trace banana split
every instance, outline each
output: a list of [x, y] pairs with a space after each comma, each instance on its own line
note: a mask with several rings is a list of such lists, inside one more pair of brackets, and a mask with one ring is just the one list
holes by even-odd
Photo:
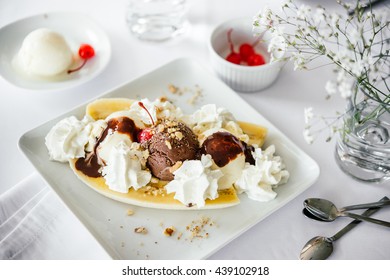
[[163, 98], [152, 101], [147, 99], [137, 100], [122, 98], [108, 98], [95, 101], [87, 105], [85, 117], [80, 120], [73, 116], [64, 119], [57, 123], [46, 136], [46, 143], [51, 161], [70, 162], [70, 167], [81, 180], [96, 191], [112, 199], [131, 204], [147, 207], [166, 209], [212, 209], [233, 206], [240, 202], [237, 194], [246, 193], [250, 199], [262, 202], [274, 199], [277, 194], [274, 189], [288, 180], [289, 174], [280, 156], [275, 155], [275, 145], [262, 148], [268, 130], [261, 126], [237, 121], [229, 111], [214, 104], [206, 104], [191, 114], [184, 114], [180, 108]]

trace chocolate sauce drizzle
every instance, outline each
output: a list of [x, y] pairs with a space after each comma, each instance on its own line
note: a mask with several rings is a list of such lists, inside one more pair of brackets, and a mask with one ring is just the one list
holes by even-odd
[[130, 139], [134, 142], [138, 142], [138, 135], [141, 129], [136, 126], [133, 120], [127, 117], [121, 117], [109, 120], [107, 126], [103, 131], [97, 140], [92, 152], [88, 153], [85, 157], [78, 159], [75, 164], [76, 169], [80, 171], [84, 174], [90, 177], [97, 178], [102, 176], [101, 169], [105, 164], [99, 157], [97, 153], [97, 149], [99, 145], [103, 142], [107, 135], [116, 132], [128, 135]]
[[207, 137], [203, 144], [201, 150], [201, 154], [210, 154], [213, 159], [215, 163], [218, 167], [222, 167], [226, 165], [231, 161], [235, 159], [239, 154], [244, 153], [245, 157], [245, 161], [255, 165], [255, 161], [251, 153], [254, 149], [253, 147], [240, 140], [232, 134], [227, 132], [217, 132]]

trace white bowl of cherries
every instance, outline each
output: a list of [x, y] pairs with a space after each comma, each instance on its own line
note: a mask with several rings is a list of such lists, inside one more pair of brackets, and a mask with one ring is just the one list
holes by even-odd
[[221, 24], [215, 28], [211, 35], [209, 43], [209, 47], [211, 63], [218, 76], [229, 86], [233, 89], [239, 92], [257, 92], [271, 85], [276, 79], [283, 65], [279, 62], [271, 62], [268, 50], [268, 44], [271, 38], [269, 34], [265, 32], [262, 36], [255, 38], [252, 32], [252, 20], [247, 18], [229, 20]]

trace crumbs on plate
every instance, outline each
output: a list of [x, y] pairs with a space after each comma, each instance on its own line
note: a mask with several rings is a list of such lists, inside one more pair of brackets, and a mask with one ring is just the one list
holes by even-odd
[[170, 226], [172, 227], [165, 228], [164, 233], [163, 231], [164, 235], [168, 236], [172, 236], [176, 230], [174, 226]]
[[196, 104], [203, 95], [203, 91], [200, 87], [199, 85], [196, 85], [192, 88], [185, 87], [181, 88], [175, 85], [171, 84], [169, 84], [168, 87], [168, 91], [172, 94], [179, 96], [183, 96], [182, 95], [187, 93], [191, 94], [190, 98], [186, 101], [191, 105], [196, 105]]
[[143, 234], [147, 234], [148, 232], [148, 230], [144, 227], [136, 227], [134, 230], [135, 233]]

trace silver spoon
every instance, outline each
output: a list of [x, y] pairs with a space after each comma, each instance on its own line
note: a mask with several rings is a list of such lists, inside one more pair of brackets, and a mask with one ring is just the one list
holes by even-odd
[[[361, 204], [346, 206], [339, 209], [340, 212], [348, 211], [350, 210], [365, 209], [369, 208], [378, 207], [390, 206], [390, 201], [379, 201], [377, 202], [376, 202]], [[333, 203], [330, 201], [325, 199], [317, 198], [309, 198], [304, 201], [304, 206], [309, 205], [313, 206], [319, 209], [329, 209], [335, 207]]]
[[341, 216], [346, 216], [357, 220], [369, 222], [384, 226], [390, 227], [390, 222], [384, 221], [363, 216], [345, 211], [345, 209], [351, 209], [349, 210], [365, 208], [369, 205], [368, 207], [378, 207], [388, 205], [390, 205], [388, 202], [382, 202], [356, 205], [343, 208], [339, 210], [333, 203], [327, 200], [323, 199], [306, 199], [304, 202], [304, 207], [311, 213], [315, 216], [325, 221], [332, 221]]
[[[309, 240], [303, 248], [300, 254], [300, 260], [325, 260], [330, 256], [333, 251], [333, 242], [337, 240], [352, 229], [362, 221], [354, 220], [341, 230], [333, 236], [328, 238], [328, 237], [317, 236]], [[372, 208], [365, 211], [362, 215], [369, 216], [376, 212], [381, 208]], [[389, 201], [388, 197], [385, 197], [380, 200], [383, 201]]]

